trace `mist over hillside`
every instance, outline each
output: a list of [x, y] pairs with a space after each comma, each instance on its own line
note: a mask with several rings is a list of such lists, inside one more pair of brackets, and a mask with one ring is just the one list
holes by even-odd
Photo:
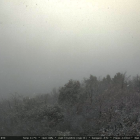
[[140, 38], [140, 15], [140, 0], [64, 0], [16, 0], [12, 1], [0, 0], [0, 136], [92, 136], [140, 136]]

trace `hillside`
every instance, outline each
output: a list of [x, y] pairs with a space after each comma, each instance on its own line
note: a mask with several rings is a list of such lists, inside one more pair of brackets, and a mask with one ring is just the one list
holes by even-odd
[[86, 79], [82, 82], [71, 80], [62, 87], [60, 87], [58, 93], [55, 89], [49, 94], [36, 95], [35, 97], [21, 97], [18, 94], [12, 95], [11, 99], [7, 100], [6, 99], [0, 102], [0, 136], [21, 136], [25, 135], [27, 136], [34, 135], [32, 136], [60, 135], [58, 136], [82, 135], [111, 136], [109, 135], [118, 136], [124, 136], [132, 136], [136, 135], [140, 136], [140, 75], [130, 79], [130, 77], [126, 76], [126, 73], [118, 73], [112, 78], [108, 75], [102, 79], [95, 77], [97, 76], [90, 75], [90, 77]]

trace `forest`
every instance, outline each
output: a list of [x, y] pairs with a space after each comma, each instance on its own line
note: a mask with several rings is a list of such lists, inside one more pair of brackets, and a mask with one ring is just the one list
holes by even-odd
[[17, 93], [13, 95], [8, 99], [4, 99], [0, 101], [0, 136], [48, 136], [46, 135], [53, 136], [140, 136], [140, 76], [138, 75], [134, 77], [129, 76], [125, 73], [118, 72], [112, 77], [108, 75], [102, 78], [91, 75], [87, 78], [84, 78], [81, 82], [77, 80], [70, 80], [64, 85], [57, 90], [54, 88], [51, 93], [41, 94], [37, 95], [34, 97], [22, 96]]

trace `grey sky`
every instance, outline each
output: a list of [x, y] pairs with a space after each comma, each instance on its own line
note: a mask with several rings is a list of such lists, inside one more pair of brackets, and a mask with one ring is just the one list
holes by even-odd
[[90, 74], [103, 77], [107, 74], [111, 74], [112, 76], [117, 72], [123, 72], [127, 71], [127, 75], [133, 75], [140, 74], [140, 17], [140, 0], [62, 0], [0, 0], [0, 90], [1, 94], [7, 94], [16, 92], [21, 93], [33, 93], [35, 92], [40, 93], [49, 92], [54, 87], [62, 86], [70, 79], [81, 80], [85, 77], [88, 78]]

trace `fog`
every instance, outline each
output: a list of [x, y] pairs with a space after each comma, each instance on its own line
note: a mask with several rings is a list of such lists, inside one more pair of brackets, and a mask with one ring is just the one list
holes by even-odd
[[90, 74], [102, 77], [108, 74], [113, 76], [118, 72], [127, 72], [127, 75], [133, 75], [140, 74], [140, 17], [139, 15], [140, 11], [139, 7], [140, 5], [140, 0], [84, 0], [35, 0], [14, 0], [12, 1], [0, 0], [0, 98], [6, 97], [6, 96], [16, 92], [20, 94], [26, 95], [34, 93], [49, 93], [54, 87], [58, 88], [66, 83], [71, 79], [81, 81], [84, 77], [88, 78]]

